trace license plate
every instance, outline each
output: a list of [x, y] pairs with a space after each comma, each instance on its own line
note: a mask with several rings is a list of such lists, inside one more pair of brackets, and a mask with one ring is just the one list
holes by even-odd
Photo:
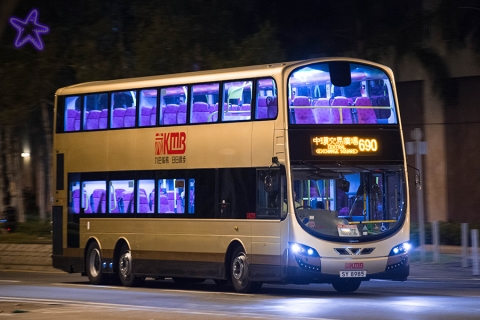
[[340, 271], [340, 277], [343, 278], [366, 277], [367, 272], [365, 271]]

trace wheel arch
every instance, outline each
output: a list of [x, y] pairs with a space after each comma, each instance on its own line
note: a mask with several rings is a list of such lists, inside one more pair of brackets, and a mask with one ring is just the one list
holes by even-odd
[[225, 257], [224, 266], [225, 273], [224, 275], [230, 282], [229, 277], [231, 270], [231, 262], [233, 254], [234, 251], [239, 247], [243, 247], [243, 249], [246, 253], [246, 248], [243, 242], [239, 239], [232, 239], [227, 248]]

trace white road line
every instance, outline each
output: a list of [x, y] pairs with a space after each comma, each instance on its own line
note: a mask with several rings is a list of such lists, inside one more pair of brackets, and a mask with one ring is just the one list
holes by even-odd
[[[153, 307], [147, 306], [140, 306], [119, 304], [101, 303], [65, 300], [32, 299], [28, 298], [13, 298], [0, 296], [0, 301], [7, 302], [26, 302], [42, 304], [65, 304], [69, 305], [66, 311], [71, 312], [73, 311], [78, 312], [77, 310], [84, 308], [92, 308], [90, 307], [108, 309], [112, 311], [118, 311], [139, 310], [157, 312], [167, 312], [177, 314], [197, 315], [201, 315], [219, 318], [243, 317], [247, 319], [278, 319], [278, 315], [260, 315], [251, 313], [237, 312], [227, 313], [229, 312], [207, 311], [202, 312], [200, 311], [190, 311], [178, 308]], [[317, 318], [297, 316], [294, 319], [311, 320], [336, 320], [332, 318]], [[53, 313], [50, 306], [49, 308], [44, 309], [49, 313]], [[59, 309], [57, 313], [63, 313]]]

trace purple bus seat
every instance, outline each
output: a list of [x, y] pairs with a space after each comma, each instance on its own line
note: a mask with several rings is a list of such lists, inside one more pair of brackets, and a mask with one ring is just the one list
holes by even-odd
[[[80, 189], [77, 189], [72, 192], [72, 205], [71, 207], [72, 213], [80, 213]], [[84, 201], [86, 201], [86, 194], [84, 191]]]
[[86, 121], [85, 130], [98, 130], [99, 128], [99, 119], [101, 112], [100, 110], [90, 110], [87, 116], [86, 117]]
[[177, 124], [186, 124], [186, 105], [185, 103], [181, 103], [179, 106], [178, 112], [177, 115]]
[[[177, 213], [181, 213], [179, 212], [179, 208], [181, 211], [182, 203], [179, 193], [169, 192], [168, 191], [167, 197], [169, 205], [170, 210], [171, 212], [175, 212], [175, 204], [176, 202], [177, 209]], [[174, 196], [175, 194], [175, 198], [174, 200]]]
[[111, 194], [110, 195], [110, 213], [123, 213], [123, 194], [125, 190], [123, 189], [115, 189], [115, 195]]
[[124, 127], [128, 128], [129, 127], [135, 127], [136, 119], [136, 108], [134, 107], [129, 107], [128, 109], [127, 107], [124, 117]]
[[92, 209], [90, 210], [94, 213], [106, 213], [106, 194], [105, 190], [101, 189], [97, 189], [95, 190], [94, 190], [91, 196], [91, 203]]
[[144, 107], [140, 107], [140, 122], [139, 124], [141, 127], [146, 126], [150, 126], [150, 116], [152, 111], [152, 107], [148, 107], [142, 106]]
[[[318, 124], [332, 123], [332, 119], [330, 106], [328, 98], [319, 98], [319, 99], [315, 101], [315, 106], [322, 106], [322, 108], [315, 108], [314, 111], [315, 122]], [[324, 108], [324, 107], [328, 107], [329, 108]]]
[[[294, 108], [294, 111], [296, 124], [315, 124], [315, 119], [312, 108]], [[299, 106], [303, 107], [310, 106], [310, 102], [308, 97], [300, 96], [296, 96], [293, 102], [293, 106]]]
[[139, 205], [138, 212], [141, 213], [149, 213], [151, 212], [149, 202], [147, 196], [144, 194], [140, 194], [139, 197]]
[[78, 111], [74, 109], [67, 109], [67, 120], [65, 124], [65, 131], [75, 131], [75, 120], [79, 111]]
[[210, 114], [209, 110], [209, 106], [207, 103], [203, 102], [195, 102], [192, 107], [191, 122], [192, 123], [205, 123], [208, 121]]
[[74, 131], [79, 131], [80, 129], [81, 113], [82, 112], [78, 112], [75, 118], [75, 124]]
[[[386, 119], [390, 118], [391, 114], [391, 109], [375, 109], [375, 112], [378, 119]], [[390, 103], [389, 98], [388, 96], [378, 96], [376, 100], [376, 105], [379, 106], [386, 107], [390, 107]]]
[[[358, 123], [361, 124], [376, 124], [377, 122], [377, 118], [373, 109], [371, 109], [357, 108]], [[355, 101], [355, 106], [372, 106], [372, 104], [370, 98], [366, 97], [357, 97]]]
[[278, 111], [278, 106], [277, 97], [272, 97], [268, 96], [266, 100], [268, 109], [268, 119], [272, 119], [276, 118]]
[[102, 110], [99, 117], [99, 129], [106, 129], [108, 126], [108, 109], [102, 109]]
[[[350, 108], [332, 108], [332, 112], [333, 123], [337, 123], [350, 124], [352, 123], [351, 110]], [[350, 105], [347, 98], [342, 96], [338, 96], [333, 99], [333, 100], [331, 104], [332, 107], [335, 106], [350, 106]], [[340, 114], [339, 110], [341, 110], [342, 114], [342, 121], [340, 121]]]
[[159, 213], [172, 213], [172, 211], [170, 211], [170, 208], [167, 196], [163, 194], [161, 196], [160, 194], [159, 202], [160, 208]]
[[177, 124], [177, 115], [179, 108], [180, 107], [176, 104], [167, 104], [163, 112], [163, 123], [164, 125], [168, 125]]
[[123, 128], [124, 126], [124, 117], [126, 110], [127, 109], [121, 108], [117, 108], [113, 110], [112, 120], [111, 127], [114, 128]]
[[259, 96], [258, 95], [257, 100], [256, 119], [266, 119], [268, 116], [268, 109], [265, 96]]
[[317, 188], [313, 187], [310, 187], [310, 197], [316, 197], [314, 198], [320, 197], [319, 192], [318, 194]]
[[308, 97], [304, 96], [296, 96], [293, 102], [293, 106], [310, 106], [310, 99]]
[[153, 211], [155, 200], [155, 189], [153, 189], [149, 196], [149, 203], [150, 209], [153, 213]]
[[157, 109], [156, 107], [152, 107], [150, 117], [150, 126], [156, 126], [157, 124], [157, 120], [156, 113]]
[[134, 211], [135, 206], [133, 205], [135, 204], [134, 197], [134, 193], [129, 191], [127, 191], [122, 194], [123, 199], [124, 209], [124, 213], [133, 213]]

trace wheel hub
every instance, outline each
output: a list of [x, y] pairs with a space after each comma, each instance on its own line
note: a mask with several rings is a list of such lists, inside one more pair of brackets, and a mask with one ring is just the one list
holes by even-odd
[[247, 273], [247, 266], [246, 257], [243, 253], [234, 259], [232, 268], [233, 270], [233, 276], [236, 280], [240, 281], [244, 280], [245, 277]]
[[96, 248], [92, 250], [90, 255], [89, 266], [90, 273], [93, 277], [97, 277], [100, 273], [101, 263], [101, 258], [99, 250]]
[[119, 270], [121, 274], [124, 278], [128, 278], [131, 274], [132, 269], [131, 271], [132, 266], [131, 261], [131, 255], [130, 251], [126, 251], [120, 258], [119, 263]]

